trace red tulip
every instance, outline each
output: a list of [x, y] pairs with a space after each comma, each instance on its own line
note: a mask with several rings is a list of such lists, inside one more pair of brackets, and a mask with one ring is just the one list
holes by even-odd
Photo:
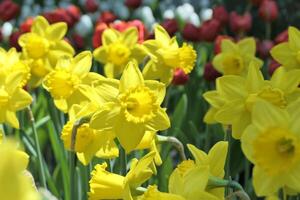
[[18, 40], [21, 35], [22, 35], [22, 32], [20, 31], [16, 31], [12, 33], [9, 38], [9, 43], [10, 47], [14, 47], [18, 50], [16, 51], [21, 51], [21, 48], [19, 44], [18, 45]]
[[103, 11], [97, 21], [97, 24], [103, 22], [107, 24], [114, 22], [117, 18], [117, 16], [113, 13], [109, 11], [104, 11], [104, 13]]
[[247, 32], [251, 29], [252, 25], [252, 18], [250, 13], [248, 12], [247, 12], [243, 15], [239, 15], [234, 11], [230, 13], [230, 27], [233, 32], [238, 33], [243, 32]]
[[275, 41], [276, 44], [284, 42], [287, 42], [288, 40], [288, 30], [284, 30], [284, 31], [278, 34], [274, 41]]
[[85, 3], [85, 8], [88, 12], [92, 12], [92, 13], [97, 11], [99, 7], [99, 5], [97, 1], [95, 0], [86, 0]]
[[125, 2], [124, 2], [127, 7], [130, 8], [135, 9], [139, 7], [142, 3], [142, 0], [125, 0]]
[[278, 8], [277, 3], [273, 0], [265, 0], [260, 4], [259, 9], [259, 15], [263, 20], [267, 22], [271, 22], [277, 19], [278, 15]]
[[79, 8], [80, 7], [78, 7], [74, 5], [71, 5], [67, 7], [66, 10], [67, 14], [71, 17], [72, 21], [72, 24], [74, 24], [78, 22], [81, 16], [81, 12]]
[[204, 77], [205, 80], [209, 81], [213, 81], [217, 78], [221, 76], [221, 74], [213, 67], [212, 63], [209, 62], [205, 64], [203, 77]]
[[30, 32], [32, 24], [34, 19], [33, 17], [30, 17], [28, 18], [23, 22], [20, 24], [20, 29], [23, 33]]
[[259, 41], [257, 48], [258, 54], [259, 54], [261, 58], [265, 58], [269, 56], [270, 55], [269, 53], [273, 46], [274, 46], [274, 42], [270, 40], [264, 40], [260, 42]]
[[85, 41], [84, 43], [84, 38], [78, 34], [77, 35], [76, 33], [72, 35], [72, 39], [74, 46], [78, 49], [83, 49], [84, 47]]
[[183, 29], [182, 34], [183, 38], [186, 40], [196, 42], [194, 41], [199, 41], [200, 34], [199, 29], [199, 28], [194, 25], [190, 23], [186, 23]]
[[105, 24], [107, 23], [99, 23], [96, 27], [96, 28], [93, 34], [92, 41], [93, 48], [96, 48], [102, 45], [102, 34], [105, 29], [109, 27]]
[[178, 24], [176, 20], [174, 19], [167, 19], [161, 23], [161, 25], [168, 33], [171, 37], [175, 35], [175, 34], [178, 30]]
[[3, 21], [8, 21], [14, 18], [19, 14], [20, 10], [20, 6], [12, 1], [10, 0], [3, 0], [0, 4], [0, 19]]
[[218, 7], [214, 7], [213, 10], [213, 18], [219, 21], [221, 25], [223, 25], [227, 24], [229, 19], [229, 15], [225, 7], [223, 6], [216, 6]]
[[182, 69], [178, 68], [174, 71], [172, 83], [174, 85], [184, 85], [188, 82], [189, 78], [189, 75], [184, 73], [184, 71]]
[[211, 42], [215, 40], [215, 39], [218, 35], [220, 31], [221, 27], [221, 25], [219, 21], [215, 19], [211, 19], [206, 21], [202, 24], [202, 25], [200, 29], [200, 34], [201, 40], [208, 41], [206, 42]]

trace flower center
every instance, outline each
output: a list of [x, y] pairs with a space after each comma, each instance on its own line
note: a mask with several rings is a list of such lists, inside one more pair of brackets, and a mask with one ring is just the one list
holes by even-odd
[[37, 59], [43, 57], [48, 51], [50, 46], [48, 41], [40, 36], [35, 35], [28, 38], [28, 42], [26, 44], [26, 49], [28, 53], [30, 58]]
[[109, 44], [108, 51], [108, 61], [116, 65], [122, 65], [127, 63], [130, 55], [130, 49], [123, 44], [117, 42], [110, 45]]
[[56, 99], [65, 99], [69, 97], [77, 88], [80, 83], [80, 79], [76, 76], [67, 71], [63, 71], [62, 70], [58, 71], [54, 71], [47, 75], [46, 80], [46, 85], [47, 85], [52, 96]]
[[177, 166], [177, 169], [179, 173], [182, 177], [185, 176], [186, 173], [191, 169], [195, 167], [195, 162], [192, 160], [186, 160], [182, 162]]
[[6, 106], [9, 100], [10, 96], [9, 95], [3, 87], [1, 88], [0, 89], [0, 106]]
[[31, 65], [31, 73], [36, 76], [38, 77], [42, 77], [46, 76], [49, 72], [48, 68], [47, 70], [45, 66], [46, 64], [43, 63], [42, 59], [36, 59], [38, 60], [34, 60]]
[[263, 88], [257, 93], [249, 95], [246, 101], [246, 106], [247, 110], [251, 112], [252, 108], [254, 104], [257, 100], [259, 98], [263, 99], [267, 101], [280, 108], [284, 108], [287, 106], [287, 102], [282, 91], [280, 89], [276, 88], [272, 88], [273, 87], [269, 86]]
[[191, 45], [187, 45], [185, 42], [181, 48], [179, 48], [179, 53], [180, 67], [186, 74], [189, 73], [190, 73], [194, 66], [196, 59], [197, 56], [195, 51], [192, 47]]
[[131, 122], [138, 123], [143, 123], [153, 118], [154, 117], [154, 113], [157, 108], [155, 95], [151, 92], [149, 88], [142, 86], [140, 86], [129, 90], [125, 93], [120, 95], [119, 99], [121, 103], [121, 105], [124, 110], [126, 119]]
[[299, 138], [294, 134], [290, 132], [287, 128], [276, 127], [272, 127], [267, 129], [261, 134], [253, 141], [253, 156], [256, 162], [256, 164], [266, 171], [269, 175], [275, 175], [285, 171], [289, 170], [293, 167], [296, 162], [300, 161], [300, 147], [299, 149], [300, 142]]
[[243, 61], [241, 57], [236, 55], [235, 55], [230, 54], [225, 56], [222, 65], [223, 63], [223, 66], [224, 74], [228, 74], [237, 75], [241, 74], [242, 70], [243, 72], [244, 66]]

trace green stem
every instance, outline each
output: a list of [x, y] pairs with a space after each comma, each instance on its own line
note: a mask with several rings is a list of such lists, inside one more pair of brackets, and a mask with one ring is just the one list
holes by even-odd
[[[224, 140], [228, 142], [228, 149], [226, 161], [225, 168], [225, 179], [229, 180], [230, 178], [230, 168], [231, 152], [231, 127], [229, 127], [225, 133], [225, 135]], [[227, 187], [226, 186], [225, 191], [226, 197], [229, 193], [229, 187]]]
[[165, 136], [157, 135], [158, 142], [166, 142], [172, 144], [176, 149], [179, 153], [182, 160], [186, 160], [186, 157], [184, 151], [184, 147], [182, 143], [175, 137], [169, 136]]
[[124, 176], [126, 175], [127, 171], [127, 158], [125, 150], [122, 146], [120, 149], [120, 174]]
[[44, 169], [42, 161], [42, 156], [39, 141], [36, 128], [35, 127], [35, 120], [31, 109], [29, 105], [27, 108], [29, 119], [32, 129], [32, 131], [34, 135], [34, 137], [36, 149], [38, 161], [39, 175], [40, 182], [43, 187], [47, 189], [45, 172]]
[[271, 23], [270, 22], [266, 22], [266, 31], [265, 35], [266, 33], [265, 38], [269, 40], [271, 39]]

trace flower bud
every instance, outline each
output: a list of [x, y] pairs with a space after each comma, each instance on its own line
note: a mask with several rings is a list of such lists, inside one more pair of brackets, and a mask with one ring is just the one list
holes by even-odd
[[109, 27], [105, 24], [107, 23], [101, 22], [103, 23], [100, 23], [97, 25], [95, 30], [93, 34], [92, 41], [93, 48], [96, 48], [102, 45], [102, 34], [105, 29]]
[[185, 73], [182, 69], [178, 68], [176, 69], [175, 70], [173, 76], [172, 84], [175, 85], [184, 85], [188, 82], [189, 78], [189, 75]]
[[257, 50], [259, 55], [261, 58], [265, 58], [269, 56], [271, 54], [269, 53], [273, 46], [274, 46], [274, 42], [270, 40], [264, 40], [259, 42], [258, 41], [258, 46]]
[[132, 9], [136, 9], [137, 8], [142, 4], [142, 0], [125, 0], [125, 2], [124, 2], [127, 7]]
[[117, 18], [117, 16], [113, 13], [109, 11], [104, 11], [104, 13], [103, 11], [97, 21], [97, 24], [103, 22], [107, 24], [114, 22]]
[[210, 81], [216, 81], [214, 80], [222, 75], [217, 71], [215, 69], [212, 64], [212, 63], [209, 62], [205, 64], [203, 77], [204, 77], [205, 80]]
[[251, 29], [252, 25], [252, 18], [250, 13], [248, 12], [244, 13], [244, 15], [239, 15], [234, 11], [230, 13], [230, 19], [229, 17], [230, 26], [231, 30], [236, 33], [247, 32]]
[[221, 25], [219, 21], [215, 19], [210, 19], [212, 20], [208, 20], [203, 23], [200, 29], [200, 34], [201, 40], [208, 41], [206, 42], [211, 42], [215, 40], [215, 39], [218, 35], [220, 31], [221, 27]]
[[67, 23], [69, 27], [73, 26], [73, 21], [71, 17], [67, 12], [65, 9], [59, 8], [58, 9], [48, 12], [44, 13], [43, 15], [47, 20], [50, 24], [56, 23], [59, 22], [63, 22]]
[[99, 6], [98, 2], [95, 0], [85, 0], [85, 10], [88, 12], [94, 13], [95, 12], [98, 10]]
[[271, 77], [272, 75], [275, 71], [276, 69], [280, 67], [280, 64], [274, 60], [273, 59], [269, 62], [268, 67], [268, 72]]
[[213, 18], [219, 21], [222, 26], [227, 24], [229, 19], [229, 15], [225, 7], [223, 6], [216, 6], [218, 7], [214, 7], [213, 10]]
[[277, 19], [278, 15], [278, 8], [277, 3], [273, 0], [265, 0], [260, 4], [259, 9], [259, 15], [263, 20], [267, 22], [271, 22]]
[[19, 14], [20, 10], [20, 6], [12, 1], [10, 0], [5, 0], [0, 3], [0, 19], [3, 21], [8, 21], [14, 18]]
[[178, 30], [178, 24], [176, 20], [174, 19], [167, 19], [161, 23], [161, 25], [168, 33], [171, 37], [175, 35], [175, 34]]
[[229, 39], [233, 41], [233, 38], [229, 36], [225, 35], [218, 35], [216, 39], [215, 38], [214, 47], [214, 51], [215, 55], [221, 52], [221, 44], [223, 39]]
[[288, 30], [287, 29], [277, 35], [274, 41], [275, 41], [276, 44], [282, 43], [283, 42], [287, 42], [288, 40]]
[[79, 8], [78, 7], [74, 5], [71, 5], [67, 7], [66, 10], [67, 14], [71, 17], [72, 21], [72, 25], [73, 25], [78, 22], [81, 16], [81, 12]]
[[31, 28], [31, 27], [33, 23], [34, 18], [32, 17], [27, 18], [24, 22], [23, 21], [20, 25], [20, 29], [23, 33], [30, 32]]
[[192, 41], [194, 42], [199, 41], [200, 31], [199, 33], [199, 28], [190, 23], [186, 23], [183, 29], [182, 34], [182, 35], [185, 40]]

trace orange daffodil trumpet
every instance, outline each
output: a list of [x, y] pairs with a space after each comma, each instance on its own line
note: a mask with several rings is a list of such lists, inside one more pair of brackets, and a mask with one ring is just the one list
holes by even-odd
[[144, 80], [144, 79], [138, 67], [136, 62], [129, 62], [125, 68], [121, 77], [120, 81], [110, 80], [108, 79], [103, 81], [99, 80], [101, 86], [106, 92], [103, 98], [110, 99], [112, 102], [105, 103], [91, 118], [90, 126], [95, 129], [104, 130], [110, 130], [114, 132], [121, 144], [128, 153], [135, 148], [141, 141], [146, 131], [152, 131], [165, 130], [170, 126], [170, 122], [168, 116], [163, 108], [160, 107], [165, 95], [165, 86], [161, 82], [150, 80]]
[[21, 35], [18, 42], [22, 48], [22, 58], [28, 62], [31, 70], [31, 78], [29, 82], [31, 86], [36, 87], [41, 83], [43, 78], [53, 69], [56, 64], [57, 60], [62, 56], [74, 56], [74, 51], [71, 45], [66, 42], [63, 38], [67, 31], [67, 24], [62, 22], [57, 23], [50, 25], [46, 19], [41, 16], [39, 16], [34, 19], [30, 32], [25, 34]]
[[112, 78], [118, 78], [121, 74], [124, 68], [130, 60], [135, 59], [138, 63], [142, 62], [146, 54], [142, 45], [138, 44], [138, 32], [136, 28], [132, 27], [123, 32], [120, 32], [114, 29], [106, 29], [102, 35], [102, 39], [103, 45], [94, 50], [93, 54], [96, 60], [101, 63], [105, 64], [104, 67], [104, 72], [107, 77]]
[[145, 79], [150, 79], [159, 80], [167, 85], [172, 81], [174, 70], [178, 68], [183, 70], [187, 74], [191, 72], [194, 67], [196, 60], [197, 55], [195, 51], [191, 45], [184, 43], [182, 47], [179, 47], [175, 37], [171, 38], [163, 27], [157, 24], [154, 31], [155, 35], [155, 40], [146, 40], [143, 44], [147, 50], [147, 52], [150, 57], [150, 59], [145, 66], [143, 70], [143, 74], [145, 77]]

